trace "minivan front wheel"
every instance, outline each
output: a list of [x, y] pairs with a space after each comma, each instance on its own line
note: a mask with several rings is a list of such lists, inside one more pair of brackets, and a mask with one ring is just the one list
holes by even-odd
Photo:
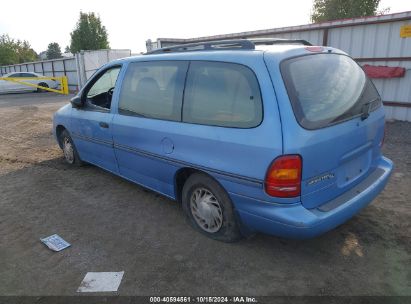
[[241, 235], [236, 220], [233, 207], [230, 198], [224, 189], [213, 179], [205, 174], [195, 173], [189, 177], [184, 185], [182, 193], [182, 202], [184, 211], [191, 225], [197, 230], [213, 239], [228, 242], [233, 242], [240, 239]]
[[60, 139], [63, 152], [65, 161], [69, 164], [71, 165], [75, 165], [79, 166], [83, 164], [80, 158], [72, 140], [69, 134], [65, 129], [61, 134]]

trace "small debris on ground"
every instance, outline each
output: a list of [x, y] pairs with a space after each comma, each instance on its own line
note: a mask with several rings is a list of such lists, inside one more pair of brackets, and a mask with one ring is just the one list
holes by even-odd
[[120, 272], [88, 272], [81, 283], [76, 292], [116, 292], [120, 284], [124, 274], [124, 270]]
[[59, 235], [55, 234], [48, 237], [41, 239], [40, 240], [50, 249], [54, 251], [58, 252], [72, 245], [70, 244], [60, 237]]

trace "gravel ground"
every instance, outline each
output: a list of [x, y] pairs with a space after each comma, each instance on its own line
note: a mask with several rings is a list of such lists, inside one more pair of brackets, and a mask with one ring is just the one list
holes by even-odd
[[[289, 240], [263, 235], [257, 235], [234, 244], [226, 244], [211, 240], [192, 230], [185, 221], [180, 205], [95, 167], [71, 168], [64, 163], [61, 152], [51, 136], [51, 114], [69, 99], [47, 93], [38, 94], [0, 95], [0, 295], [74, 295], [86, 273], [96, 271], [126, 271], [117, 294], [123, 295], [290, 295], [411, 295], [411, 220], [411, 124], [402, 122], [388, 123], [384, 153], [395, 162], [395, 171], [385, 191], [369, 206], [348, 222], [318, 238], [303, 241]], [[39, 242], [39, 238], [57, 233], [73, 245], [60, 253], [52, 252]]]

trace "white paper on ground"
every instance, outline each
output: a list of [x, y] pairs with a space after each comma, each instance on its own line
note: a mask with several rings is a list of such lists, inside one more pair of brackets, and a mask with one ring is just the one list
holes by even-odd
[[70, 246], [72, 246], [58, 235], [56, 234], [55, 234], [48, 237], [41, 239], [40, 239], [46, 246], [52, 250], [57, 252], [62, 250]]
[[81, 283], [77, 291], [78, 292], [113, 292], [117, 291], [122, 279], [124, 274], [124, 270], [120, 272], [88, 272]]

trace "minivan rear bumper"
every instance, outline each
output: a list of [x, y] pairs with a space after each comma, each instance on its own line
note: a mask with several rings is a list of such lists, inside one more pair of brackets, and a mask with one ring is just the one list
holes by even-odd
[[289, 205], [283, 204], [274, 204], [257, 200], [231, 193], [230, 194], [242, 223], [245, 227], [245, 231], [254, 231], [289, 238], [305, 239], [317, 236], [330, 230], [345, 222], [370, 203], [384, 188], [394, 167], [392, 161], [382, 156], [377, 167], [366, 179], [349, 191], [333, 200], [313, 209], [306, 209], [301, 203]]

